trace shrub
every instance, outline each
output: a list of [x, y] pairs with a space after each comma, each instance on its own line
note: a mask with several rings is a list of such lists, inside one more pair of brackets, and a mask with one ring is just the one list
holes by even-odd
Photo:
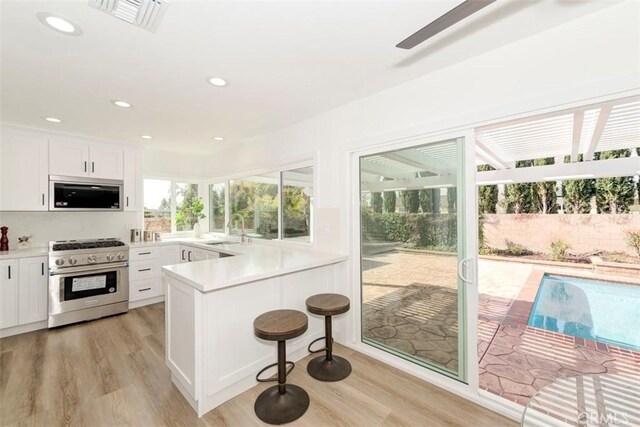
[[632, 248], [637, 252], [639, 259], [640, 257], [640, 230], [633, 230], [625, 232], [625, 238], [624, 240], [627, 245]]
[[552, 259], [555, 260], [561, 260], [565, 259], [567, 255], [567, 251], [570, 247], [569, 244], [561, 240], [557, 240], [552, 242], [550, 246]]
[[531, 253], [526, 247], [520, 244], [512, 242], [507, 240], [506, 242], [507, 250], [506, 250], [508, 254], [515, 256], [522, 256], [527, 255]]

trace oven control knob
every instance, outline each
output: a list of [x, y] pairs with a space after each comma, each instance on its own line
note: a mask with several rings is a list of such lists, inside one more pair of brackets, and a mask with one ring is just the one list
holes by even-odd
[[108, 261], [112, 261], [114, 259], [114, 255], [112, 254], [107, 254], [106, 256], [106, 260]]
[[63, 259], [60, 258], [55, 260], [55, 264], [58, 266], [62, 266], [64, 263], [64, 259]]
[[87, 262], [90, 264], [95, 263], [97, 259], [95, 255], [89, 255], [87, 258]]
[[76, 265], [77, 263], [77, 259], [76, 259], [72, 257], [70, 259], [69, 257], [68, 263], [71, 265]]
[[118, 253], [117, 255], [117, 259], [119, 260], [123, 260], [125, 257], [126, 256], [122, 253]]

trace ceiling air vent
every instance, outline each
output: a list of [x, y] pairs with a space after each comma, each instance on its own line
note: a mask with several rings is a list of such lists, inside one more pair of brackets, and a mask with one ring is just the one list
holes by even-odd
[[105, 12], [131, 24], [152, 32], [156, 32], [160, 22], [169, 4], [167, 0], [89, 0], [89, 5], [97, 9]]

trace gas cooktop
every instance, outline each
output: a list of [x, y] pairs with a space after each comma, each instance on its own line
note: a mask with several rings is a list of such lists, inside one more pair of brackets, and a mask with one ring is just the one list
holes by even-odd
[[78, 250], [100, 248], [104, 248], [125, 246], [125, 243], [115, 238], [110, 238], [108, 239], [97, 239], [79, 240], [57, 241], [50, 242], [50, 251], [57, 251]]

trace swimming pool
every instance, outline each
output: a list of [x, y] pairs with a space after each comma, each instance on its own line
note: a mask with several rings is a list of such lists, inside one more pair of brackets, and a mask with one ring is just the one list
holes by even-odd
[[630, 285], [545, 274], [541, 282], [527, 325], [577, 337], [614, 345], [636, 351], [640, 351], [640, 286]]

